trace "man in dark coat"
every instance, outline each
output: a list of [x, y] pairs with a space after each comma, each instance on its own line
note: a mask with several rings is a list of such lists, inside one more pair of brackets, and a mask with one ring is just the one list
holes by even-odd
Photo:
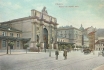
[[67, 59], [67, 50], [65, 48], [63, 53], [64, 59]]
[[56, 59], [57, 61], [59, 53], [58, 49], [55, 51]]

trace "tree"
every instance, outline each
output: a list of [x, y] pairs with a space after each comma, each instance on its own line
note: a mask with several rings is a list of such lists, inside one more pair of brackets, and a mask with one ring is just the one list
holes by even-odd
[[27, 44], [26, 42], [24, 45], [25, 50], [26, 48], [26, 52], [27, 54], [27, 49], [29, 46], [28, 42]]
[[73, 50], [75, 47], [73, 44], [72, 46]]
[[41, 44], [37, 43], [38, 51], [39, 54], [39, 49], [40, 45]]
[[9, 41], [8, 46], [10, 46], [10, 55], [11, 53], [11, 48], [14, 44], [14, 42], [10, 42]]
[[69, 51], [73, 50], [72, 49], [72, 47], [69, 43], [68, 45]]

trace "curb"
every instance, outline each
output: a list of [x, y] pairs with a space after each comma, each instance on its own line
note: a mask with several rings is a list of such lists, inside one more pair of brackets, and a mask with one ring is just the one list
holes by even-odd
[[104, 64], [102, 65], [97, 67], [92, 70], [104, 70]]

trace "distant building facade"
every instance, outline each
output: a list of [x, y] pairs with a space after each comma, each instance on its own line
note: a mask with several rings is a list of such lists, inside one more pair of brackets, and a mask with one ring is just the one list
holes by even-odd
[[83, 48], [88, 47], [89, 47], [89, 40], [87, 32], [83, 27], [81, 23], [80, 31], [81, 29], [82, 33], [82, 46]]
[[40, 43], [42, 49], [43, 48], [47, 49], [49, 48], [49, 44], [50, 44], [54, 47], [56, 47], [57, 41], [57, 31], [56, 33], [57, 29], [57, 24], [58, 26], [57, 21], [57, 19], [56, 18], [49, 15], [48, 14], [46, 8], [45, 6], [40, 13], [39, 11], [33, 9], [32, 11], [31, 9], [31, 16], [22, 18], [16, 19], [13, 20], [0, 23], [1, 25], [8, 26], [11, 28], [14, 28], [22, 32], [18, 33], [20, 34], [21, 38], [30, 38], [29, 45], [31, 47], [36, 47], [37, 43]]
[[89, 40], [89, 48], [93, 50], [95, 50], [95, 38], [96, 28], [95, 28], [91, 26], [91, 27], [86, 28], [85, 30], [88, 36]]
[[104, 48], [104, 39], [102, 39], [98, 40], [95, 44], [95, 50], [100, 51], [102, 51]]
[[[4, 50], [8, 48], [8, 49], [12, 48], [10, 49], [23, 49], [24, 48], [23, 45], [24, 47], [23, 43], [25, 43], [29, 41], [31, 39], [29, 38], [22, 38], [22, 31], [20, 30], [14, 29], [16, 28], [11, 27], [8, 25], [0, 25], [0, 49]], [[10, 47], [11, 46], [7, 47], [9, 42], [10, 43], [11, 42], [14, 42], [14, 45]]]
[[[76, 28], [72, 26], [66, 26], [62, 27], [59, 27], [57, 30], [57, 37], [60, 37], [61, 39], [57, 41], [60, 42], [67, 42], [73, 44], [77, 46], [82, 46], [82, 34], [81, 30]], [[64, 40], [61, 40], [62, 39]]]

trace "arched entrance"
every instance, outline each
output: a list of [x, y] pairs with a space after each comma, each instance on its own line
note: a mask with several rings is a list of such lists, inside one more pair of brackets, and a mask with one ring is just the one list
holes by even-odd
[[44, 29], [43, 36], [44, 44], [44, 48], [45, 50], [48, 49], [48, 31], [45, 27]]

